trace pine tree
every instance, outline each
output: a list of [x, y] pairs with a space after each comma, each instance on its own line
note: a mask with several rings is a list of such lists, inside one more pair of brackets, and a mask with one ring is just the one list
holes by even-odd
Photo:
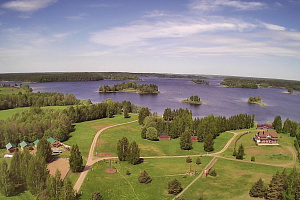
[[193, 148], [192, 146], [191, 135], [189, 131], [189, 130], [186, 129], [183, 133], [180, 138], [180, 148], [184, 150], [189, 150]]
[[204, 142], [204, 149], [206, 152], [210, 152], [214, 150], [214, 143], [213, 139], [214, 139], [212, 134], [209, 134], [205, 137]]
[[60, 199], [69, 200], [74, 200], [76, 199], [75, 192], [73, 189], [72, 183], [71, 182], [69, 178], [67, 178], [64, 182], [60, 195]]
[[52, 152], [50, 144], [45, 138], [42, 138], [39, 142], [37, 148], [37, 155], [41, 157], [42, 158], [44, 158], [47, 163], [51, 161], [52, 157]]
[[284, 190], [281, 183], [282, 183], [282, 180], [280, 174], [277, 172], [275, 176], [274, 174], [267, 189], [266, 190], [265, 198], [271, 200], [275, 200], [282, 199], [282, 194]]
[[54, 177], [52, 176], [51, 176], [47, 179], [47, 183], [46, 183], [49, 195], [53, 200], [59, 200], [60, 193], [62, 189], [63, 185], [63, 181], [61, 179], [61, 173], [57, 170]]
[[128, 156], [129, 142], [127, 138], [125, 137], [122, 138], [122, 139], [118, 141], [117, 147], [117, 151], [118, 159], [121, 161], [125, 161], [127, 156]]
[[286, 200], [295, 199], [295, 193], [296, 193], [299, 182], [299, 174], [296, 169], [295, 166], [292, 171], [290, 173], [286, 178], [284, 188], [285, 188], [284, 197]]
[[74, 172], [81, 172], [83, 169], [83, 161], [80, 150], [79, 149], [77, 144], [76, 144], [72, 146], [71, 150], [71, 154], [69, 159], [69, 163], [71, 171]]
[[213, 169], [209, 171], [209, 175], [215, 177], [217, 176], [217, 173], [215, 169]]
[[238, 149], [237, 156], [236, 154], [236, 159], [244, 160], [243, 159], [244, 153], [244, 148], [242, 144], [241, 144]]
[[128, 162], [134, 165], [138, 163], [140, 159], [140, 149], [139, 149], [137, 144], [134, 140], [130, 145], [128, 151], [128, 157], [127, 155], [128, 159], [127, 157]]
[[186, 160], [187, 163], [192, 163], [192, 159], [189, 157], [187, 157]]
[[99, 192], [96, 192], [92, 193], [92, 196], [90, 200], [104, 200], [104, 199], [100, 193]]
[[297, 188], [296, 186], [295, 195], [295, 200], [300, 200], [300, 179], [299, 177]]
[[151, 183], [152, 179], [151, 178], [145, 170], [144, 171], [139, 173], [138, 177], [138, 181], [141, 183], [145, 183], [146, 184]]
[[180, 182], [176, 179], [176, 178], [168, 182], [168, 193], [171, 194], [177, 194], [181, 192], [182, 191], [182, 187]]
[[281, 116], [276, 116], [272, 124], [272, 125], [278, 133], [281, 133], [282, 131], [282, 123]]
[[252, 186], [252, 187], [249, 192], [249, 195], [252, 197], [258, 197], [263, 198], [265, 194], [265, 189], [264, 184], [261, 178]]
[[197, 166], [198, 165], [202, 164], [199, 156], [196, 161]]
[[3, 195], [8, 197], [9, 196], [14, 192], [14, 188], [13, 181], [11, 177], [11, 173], [9, 171], [8, 165], [5, 160], [3, 160], [0, 167], [0, 188], [1, 192]]

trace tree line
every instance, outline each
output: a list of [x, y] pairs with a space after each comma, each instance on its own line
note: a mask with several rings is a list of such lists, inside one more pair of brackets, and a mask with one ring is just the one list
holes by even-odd
[[[172, 111], [170, 108], [165, 109], [162, 119], [156, 116], [151, 114], [148, 108], [142, 108], [139, 113], [139, 124], [142, 125], [141, 137], [145, 139], [154, 138], [158, 138], [159, 136], [164, 134], [169, 136], [173, 139], [184, 136], [186, 142], [182, 142], [182, 148], [186, 149], [190, 149], [183, 144], [184, 143], [191, 143], [188, 138], [191, 136], [196, 136], [199, 142], [203, 142], [206, 144], [204, 146], [206, 151], [213, 151], [213, 140], [223, 132], [230, 130], [235, 130], [239, 129], [250, 128], [254, 126], [254, 115], [242, 114], [235, 115], [228, 118], [221, 116], [215, 117], [213, 114], [203, 118], [197, 118], [193, 119], [191, 110], [185, 109], [176, 109]], [[157, 133], [156, 137], [153, 133]], [[156, 129], [156, 132], [152, 129]]]
[[140, 84], [133, 82], [124, 82], [110, 86], [108, 85], [101, 85], [99, 88], [99, 92], [117, 92], [126, 90], [131, 89], [133, 89], [140, 93], [158, 93], [158, 86], [154, 84], [148, 84], [150, 85], [144, 84]]
[[137, 76], [131, 73], [121, 72], [73, 72], [71, 73], [32, 73], [4, 74], [0, 74], [0, 81], [6, 81], [27, 82], [35, 82], [39, 83], [48, 82], [58, 82], [79, 81], [98, 81], [106, 79], [119, 80], [141, 80]]

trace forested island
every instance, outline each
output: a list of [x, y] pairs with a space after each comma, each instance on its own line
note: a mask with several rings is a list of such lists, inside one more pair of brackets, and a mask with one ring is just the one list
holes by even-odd
[[193, 78], [192, 82], [198, 84], [202, 84], [209, 85], [209, 82], [207, 81], [205, 81], [201, 79], [196, 79], [194, 80]]
[[236, 77], [232, 78], [225, 78], [221, 84], [229, 87], [245, 88], [249, 88], [256, 89], [261, 87], [265, 87], [282, 88], [297, 90], [300, 90], [300, 81], [283, 80], [273, 79], [250, 78], [249, 78]]
[[101, 85], [99, 88], [99, 93], [103, 93], [122, 92], [132, 92], [142, 94], [155, 94], [159, 93], [158, 86], [154, 84], [148, 84], [150, 85], [144, 84], [140, 84], [133, 82], [125, 82], [117, 84], [111, 86], [107, 85]]
[[250, 96], [248, 100], [248, 103], [251, 104], [266, 105], [262, 103], [261, 96], [256, 97], [254, 96], [255, 97]]
[[198, 95], [194, 95], [196, 96], [191, 96], [187, 99], [182, 100], [183, 103], [187, 103], [192, 104], [201, 105], [202, 103], [202, 102], [199, 97]]

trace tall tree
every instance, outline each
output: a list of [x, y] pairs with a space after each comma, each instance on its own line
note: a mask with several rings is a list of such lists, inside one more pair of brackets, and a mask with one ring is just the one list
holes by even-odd
[[181, 136], [180, 139], [180, 148], [184, 150], [189, 150], [193, 148], [192, 146], [191, 135], [190, 131], [187, 128]]
[[244, 148], [243, 144], [241, 144], [238, 149], [238, 151], [236, 155], [236, 159], [238, 159], [243, 160], [244, 154]]
[[140, 159], [140, 149], [139, 149], [137, 144], [134, 140], [130, 145], [128, 151], [128, 162], [134, 165], [138, 163]]
[[83, 169], [83, 160], [81, 154], [81, 153], [77, 144], [76, 144], [72, 146], [71, 150], [71, 154], [69, 159], [69, 163], [71, 171], [74, 172], [81, 172]]
[[290, 118], [287, 118], [284, 123], [282, 131], [284, 134], [290, 133], [291, 127], [291, 120], [288, 119]]
[[182, 191], [182, 187], [180, 182], [176, 179], [176, 178], [168, 182], [168, 193], [171, 194], [177, 194], [181, 192]]
[[127, 138], [125, 137], [122, 138], [122, 139], [118, 141], [117, 148], [117, 154], [120, 161], [125, 161], [128, 154], [129, 142]]
[[14, 188], [13, 181], [11, 177], [11, 173], [9, 171], [8, 165], [5, 160], [3, 160], [0, 167], [0, 189], [3, 195], [5, 196], [9, 196], [14, 192]]
[[126, 107], [123, 108], [124, 118], [129, 118], [130, 116], [129, 117], [129, 112], [130, 108], [126, 106]]
[[282, 131], [282, 121], [281, 116], [276, 116], [272, 124], [272, 125], [278, 133], [281, 133]]
[[261, 178], [252, 186], [252, 187], [249, 192], [249, 195], [252, 197], [258, 197], [263, 198], [265, 194], [265, 189], [264, 184]]
[[140, 125], [142, 125], [144, 120], [147, 116], [150, 116], [150, 112], [148, 108], [146, 107], [142, 107], [140, 111], [139, 110], [139, 115], [138, 120]]
[[22, 178], [21, 171], [21, 166], [22, 160], [21, 153], [19, 151], [15, 151], [13, 155], [13, 157], [11, 161], [9, 170], [16, 186], [20, 185], [25, 184], [25, 180]]
[[159, 140], [158, 135], [156, 128], [152, 127], [148, 127], [150, 128], [147, 128], [146, 134], [146, 138], [149, 140], [155, 141]]
[[61, 173], [57, 170], [55, 174], [55, 176], [51, 176], [47, 179], [47, 183], [46, 183], [49, 195], [51, 198], [51, 200], [59, 200], [60, 195], [63, 185], [63, 181], [61, 179]]
[[69, 200], [74, 200], [76, 199], [75, 192], [73, 188], [72, 184], [69, 178], [66, 178], [63, 185], [60, 195], [60, 199]]
[[212, 134], [208, 134], [204, 139], [204, 149], [206, 152], [210, 152], [214, 150], [214, 143], [213, 139], [214, 139]]
[[41, 156], [39, 157], [44, 158], [47, 163], [51, 161], [52, 157], [52, 152], [50, 143], [47, 141], [45, 137], [43, 137], [39, 142], [37, 148], [37, 156]]
[[267, 189], [266, 190], [265, 198], [267, 199], [274, 200], [282, 199], [282, 194], [284, 190], [282, 182], [282, 178], [280, 174], [277, 172], [275, 176], [274, 174]]

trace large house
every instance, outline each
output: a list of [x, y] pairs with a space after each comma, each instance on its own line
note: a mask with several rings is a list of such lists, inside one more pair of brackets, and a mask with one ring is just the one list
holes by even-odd
[[257, 127], [257, 129], [273, 129], [275, 128], [271, 125], [267, 124], [258, 124]]
[[253, 138], [255, 142], [259, 145], [269, 144], [278, 145], [278, 136], [277, 132], [270, 132], [266, 130], [262, 130], [264, 131], [259, 131]]

